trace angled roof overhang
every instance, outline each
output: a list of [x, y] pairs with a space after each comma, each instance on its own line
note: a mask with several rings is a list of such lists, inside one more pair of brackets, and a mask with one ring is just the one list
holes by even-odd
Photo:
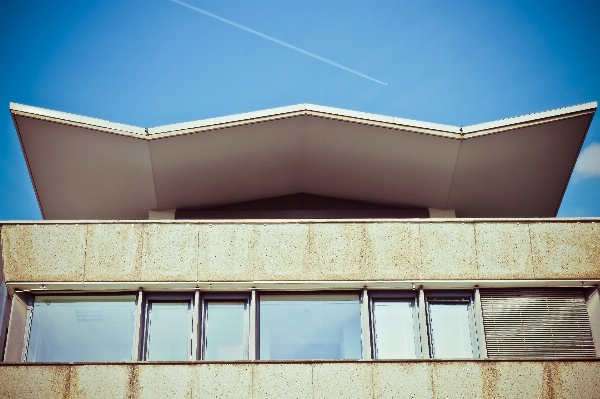
[[213, 206], [298, 193], [305, 193], [398, 206], [455, 209], [458, 217], [551, 217], [556, 215], [576, 160], [596, 109], [596, 102], [461, 128], [306, 104], [146, 129], [29, 106], [11, 103], [10, 108], [44, 219], [146, 219], [150, 210]]

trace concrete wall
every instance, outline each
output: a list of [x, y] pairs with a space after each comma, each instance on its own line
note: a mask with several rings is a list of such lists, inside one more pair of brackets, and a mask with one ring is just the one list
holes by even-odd
[[597, 399], [600, 382], [600, 361], [551, 362], [519, 361], [501, 361], [443, 362], [424, 361], [420, 362], [325, 362], [269, 363], [141, 364], [37, 365], [0, 365], [0, 398], [84, 399], [95, 398], [129, 399], [178, 398], [275, 398], [279, 399], [292, 398], [390, 398], [399, 399], [408, 398], [431, 399], [437, 398], [528, 399], [542, 398], [547, 399], [569, 398]]
[[1, 235], [6, 282], [71, 282], [73, 289], [83, 289], [83, 283], [140, 281], [147, 282], [170, 281], [174, 282], [247, 281], [419, 280], [578, 279], [600, 279], [600, 221], [544, 221], [512, 222], [447, 220], [443, 221], [379, 222], [286, 222], [161, 223], [20, 224], [3, 225]]

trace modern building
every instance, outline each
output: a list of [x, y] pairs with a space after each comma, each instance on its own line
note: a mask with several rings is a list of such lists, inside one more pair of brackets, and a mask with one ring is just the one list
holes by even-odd
[[1, 222], [1, 329], [0, 398], [600, 398], [600, 218], [556, 219], [556, 214], [598, 104], [590, 103], [466, 127], [456, 127], [305, 104], [147, 129], [18, 104], [9, 105], [44, 220]]

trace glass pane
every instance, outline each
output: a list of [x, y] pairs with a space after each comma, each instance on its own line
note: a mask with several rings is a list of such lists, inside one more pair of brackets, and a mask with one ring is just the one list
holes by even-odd
[[206, 303], [205, 328], [205, 360], [239, 360], [247, 358], [247, 338], [246, 302], [221, 302], [211, 301]]
[[29, 362], [79, 362], [102, 361], [130, 361], [132, 356], [133, 335], [134, 331], [135, 296], [79, 297], [57, 297], [39, 296], [35, 299], [27, 360]]
[[471, 328], [469, 318], [469, 306], [465, 303], [429, 303], [429, 317], [433, 355], [434, 358], [473, 358], [473, 353], [471, 332]]
[[417, 357], [417, 349], [415, 333], [415, 329], [414, 310], [412, 301], [373, 301], [373, 317], [375, 337], [376, 358], [381, 359], [405, 359]]
[[295, 296], [261, 296], [260, 309], [260, 359], [361, 359], [361, 339], [360, 308], [358, 295], [297, 295]]
[[146, 360], [190, 360], [191, 340], [190, 301], [183, 302], [149, 302], [149, 314], [148, 337]]

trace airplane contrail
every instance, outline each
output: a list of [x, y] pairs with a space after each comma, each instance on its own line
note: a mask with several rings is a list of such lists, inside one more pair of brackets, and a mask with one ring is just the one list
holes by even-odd
[[234, 22], [221, 17], [181, 1], [177, 0], [169, 0], [178, 4], [228, 24], [246, 31], [273, 42], [289, 48], [311, 57], [362, 77], [383, 85], [387, 86], [387, 84], [362, 73], [327, 59], [287, 43], [264, 34]]

